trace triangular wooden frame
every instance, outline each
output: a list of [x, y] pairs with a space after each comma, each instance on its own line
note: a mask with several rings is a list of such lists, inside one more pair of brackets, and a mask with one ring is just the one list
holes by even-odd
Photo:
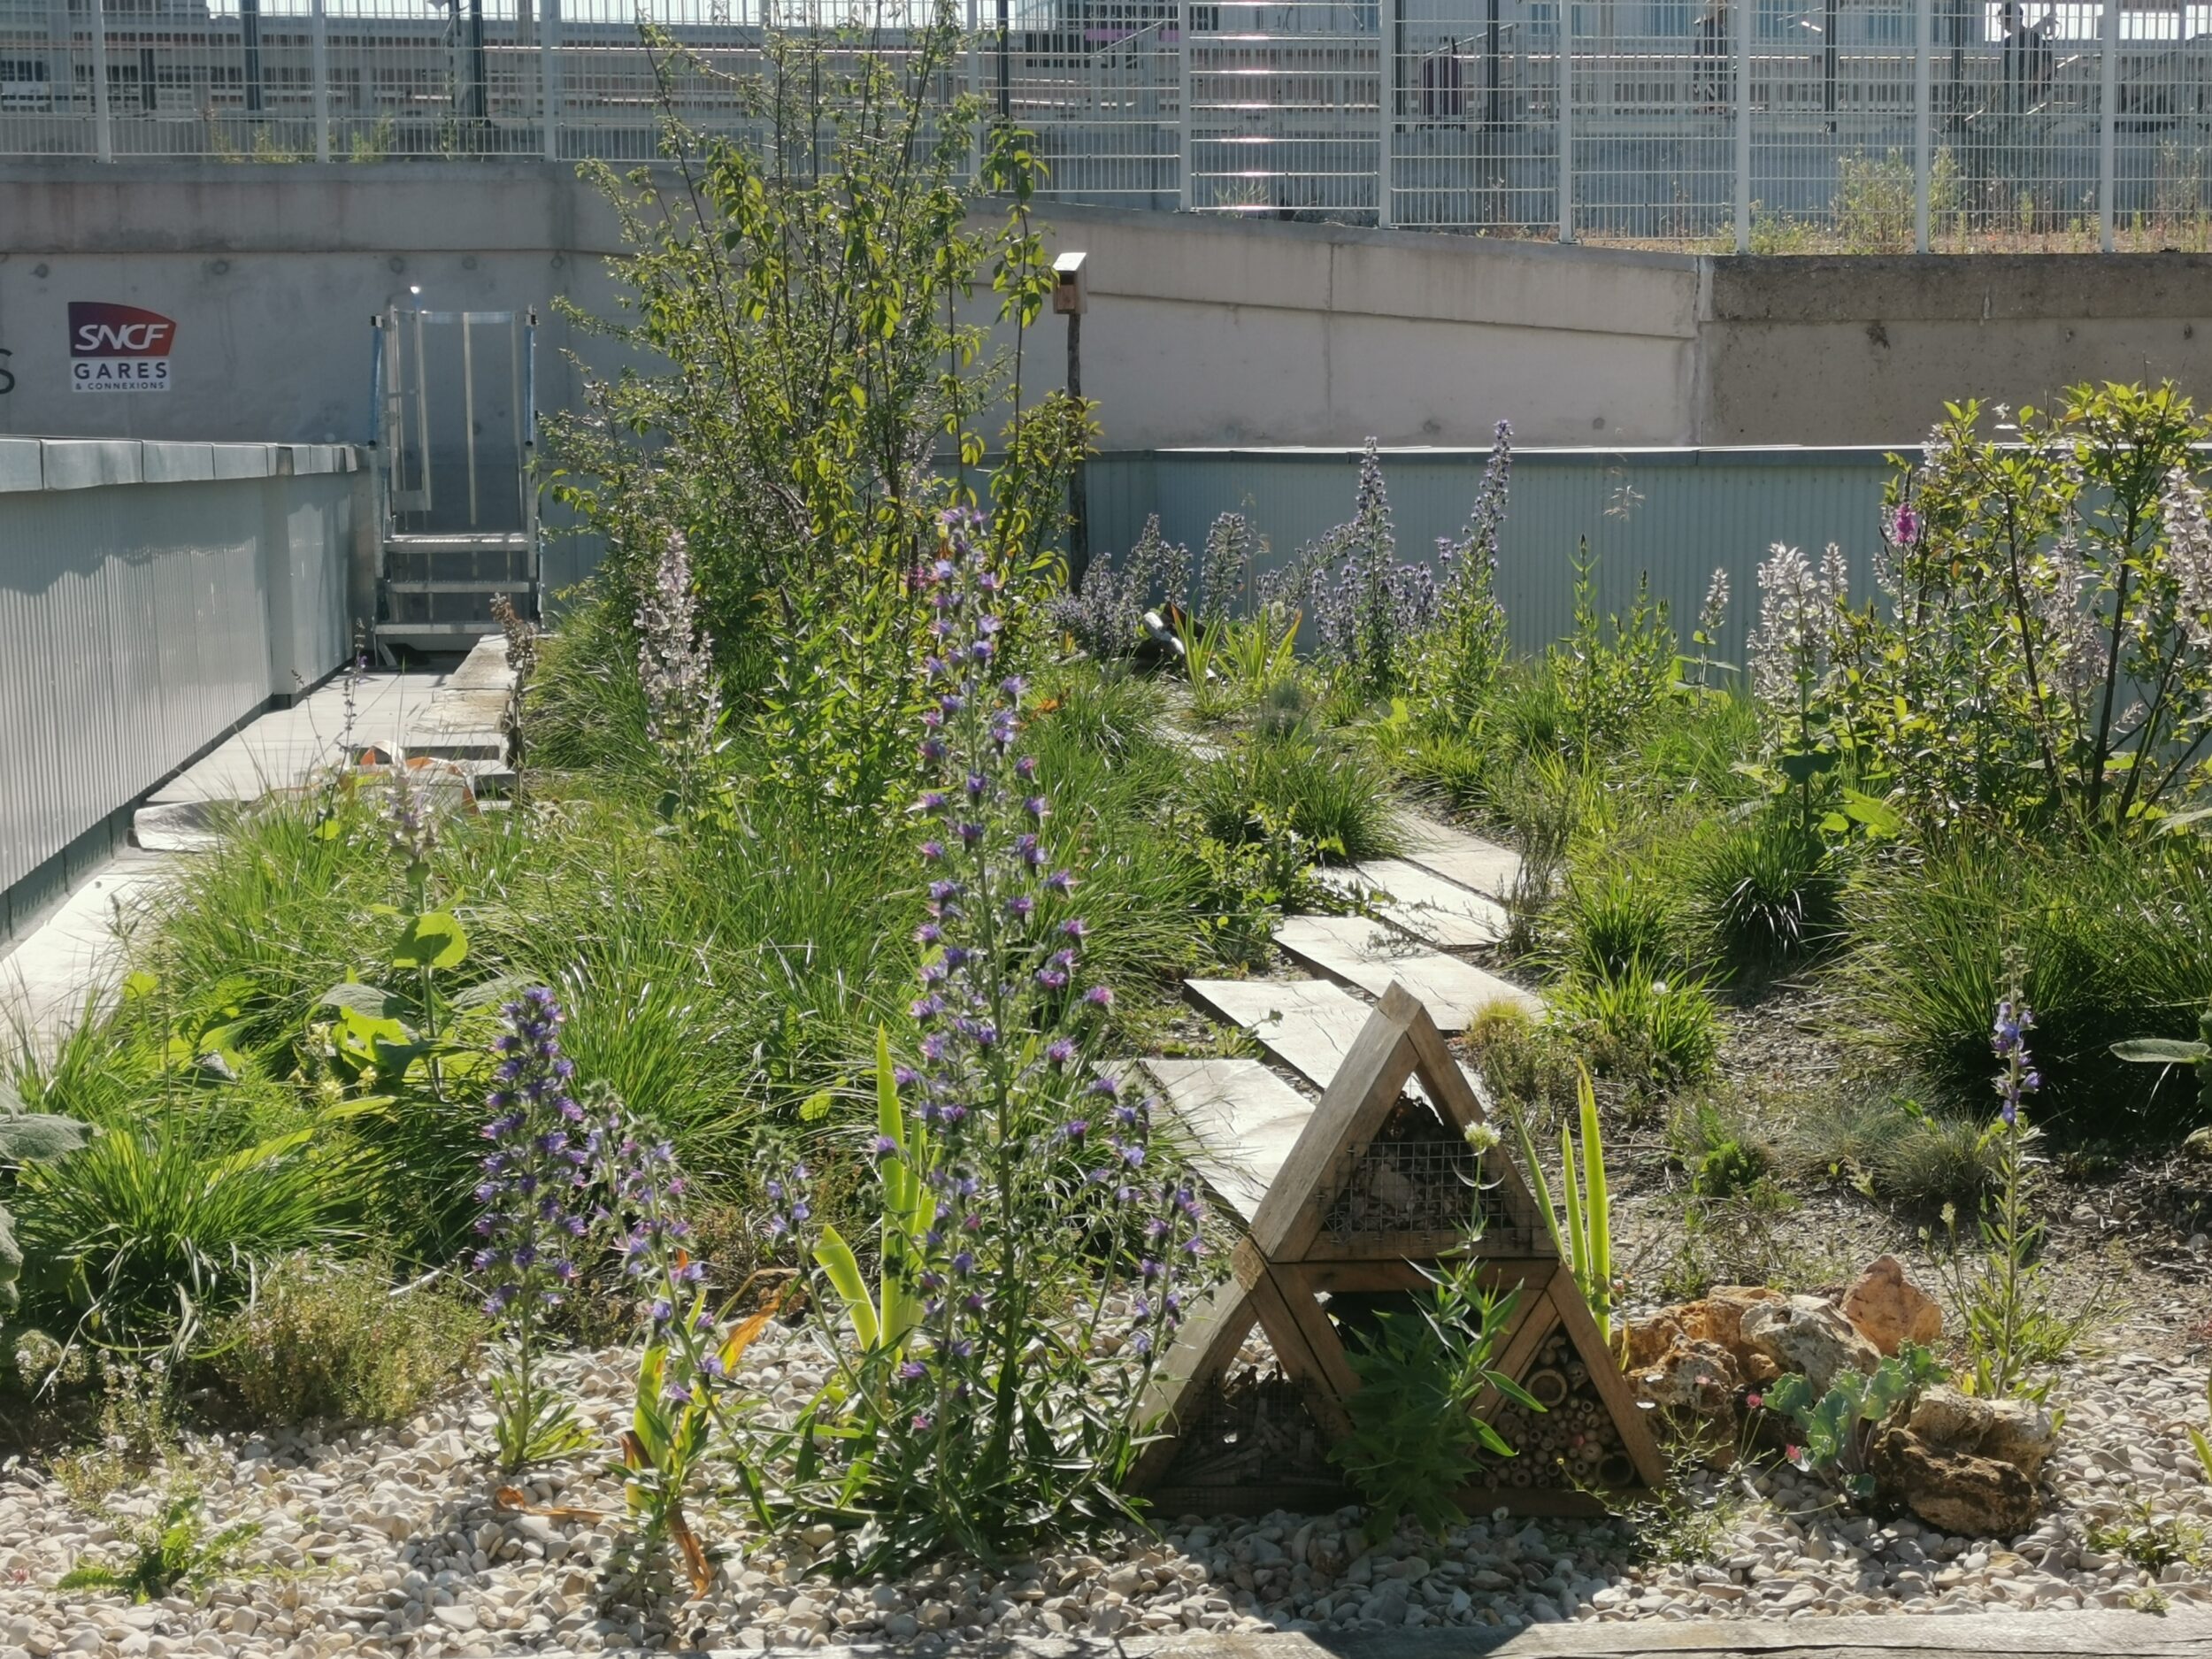
[[[1425, 1282], [1416, 1263], [1436, 1258], [1430, 1237], [1333, 1233], [1327, 1218], [1409, 1085], [1417, 1085], [1448, 1129], [1463, 1133], [1488, 1121], [1473, 1087], [1421, 1002], [1394, 982], [1365, 1024], [1255, 1213], [1233, 1256], [1233, 1271], [1188, 1320], [1141, 1412], [1154, 1432], [1127, 1481], [1166, 1512], [1268, 1509], [1317, 1498], [1310, 1484], [1294, 1493], [1281, 1483], [1198, 1489], [1175, 1481], [1176, 1459], [1256, 1324], [1320, 1433], [1339, 1438], [1349, 1430], [1344, 1403], [1359, 1386], [1325, 1296], [1417, 1289]], [[1486, 1284], [1521, 1291], [1500, 1351], [1498, 1369], [1525, 1386], [1540, 1353], [1565, 1354], [1565, 1371], [1546, 1368], [1543, 1377], [1587, 1386], [1572, 1407], [1578, 1420], [1608, 1425], [1618, 1445], [1596, 1466], [1612, 1488], [1655, 1487], [1664, 1479], [1663, 1463], [1647, 1425], [1567, 1267], [1559, 1259], [1536, 1199], [1506, 1148], [1485, 1154], [1484, 1174], [1498, 1218], [1479, 1246]], [[1507, 1466], [1516, 1483], [1463, 1492], [1460, 1505], [1472, 1514], [1502, 1507], [1525, 1514], [1592, 1514], [1602, 1504], [1573, 1484], [1542, 1485], [1519, 1464]], [[1505, 1404], [1493, 1393], [1475, 1408], [1486, 1414]]]

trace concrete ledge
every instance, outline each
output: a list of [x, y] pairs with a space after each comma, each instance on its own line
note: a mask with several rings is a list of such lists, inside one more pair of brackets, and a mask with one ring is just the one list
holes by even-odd
[[43, 487], [50, 491], [141, 483], [142, 480], [141, 445], [138, 442], [96, 440], [41, 440]]
[[2207, 285], [2212, 283], [2212, 255], [2167, 252], [2156, 254], [2085, 254], [1712, 257], [1704, 320], [1717, 322], [1771, 323], [1947, 321], [1980, 325], [2053, 319], [2076, 323], [2112, 319], [2181, 323], [2201, 316]]
[[215, 478], [212, 446], [209, 443], [149, 441], [141, 443], [142, 481], [149, 484], [210, 481]]
[[38, 491], [43, 488], [43, 470], [41, 442], [35, 439], [0, 437], [0, 493]]

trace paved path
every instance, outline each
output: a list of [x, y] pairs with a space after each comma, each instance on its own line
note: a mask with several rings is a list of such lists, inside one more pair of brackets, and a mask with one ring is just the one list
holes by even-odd
[[[288, 708], [266, 712], [152, 791], [134, 818], [134, 845], [104, 867], [0, 957], [0, 1064], [25, 1048], [46, 1056], [84, 1014], [113, 989], [127, 934], [178, 856], [205, 849], [214, 840], [213, 821], [223, 807], [302, 785], [317, 770], [340, 760], [347, 725], [345, 678], [341, 675]], [[456, 669], [437, 672], [371, 671], [355, 692], [352, 731], [355, 746], [400, 747], [492, 766], [499, 748], [499, 712], [507, 693], [503, 647], [495, 635]]]
[[1317, 1093], [1328, 1087], [1380, 995], [1395, 981], [1420, 1000], [1441, 1031], [1462, 1031], [1487, 1007], [1504, 1002], [1540, 1015], [1541, 999], [1454, 954], [1490, 945], [1502, 935], [1504, 912], [1495, 895], [1510, 892], [1519, 867], [1515, 853], [1461, 831], [1408, 814], [1402, 818], [1409, 856], [1341, 867], [1323, 875], [1336, 890], [1368, 900], [1377, 917], [1292, 917], [1279, 926], [1275, 942], [1296, 965], [1325, 977], [1186, 980], [1185, 1000], [1251, 1037], [1281, 1071], [1252, 1059], [1146, 1061], [1189, 1141], [1193, 1164], [1217, 1200], [1248, 1221], [1310, 1116]]

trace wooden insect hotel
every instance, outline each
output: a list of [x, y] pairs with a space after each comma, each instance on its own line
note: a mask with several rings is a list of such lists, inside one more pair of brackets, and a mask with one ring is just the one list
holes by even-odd
[[[1663, 1467], [1651, 1434], [1526, 1183], [1502, 1145], [1478, 1152], [1466, 1131], [1486, 1122], [1478, 1096], [1422, 1004], [1395, 983], [1382, 998], [1246, 1221], [1231, 1273], [1187, 1321], [1145, 1411], [1159, 1426], [1130, 1479], [1164, 1514], [1325, 1510], [1356, 1500], [1328, 1451], [1349, 1430], [1344, 1403], [1359, 1386], [1344, 1345], [1375, 1317], [1427, 1286], [1418, 1265], [1466, 1248], [1471, 1206], [1479, 1202], [1485, 1225], [1472, 1252], [1483, 1259], [1486, 1287], [1519, 1292], [1494, 1364], [1547, 1408], [1535, 1414], [1493, 1392], [1475, 1407], [1517, 1454], [1487, 1463], [1484, 1484], [1458, 1494], [1462, 1509], [1552, 1515], [1597, 1513], [1600, 1490], [1626, 1493], [1661, 1483]], [[1219, 1195], [1256, 1190], [1251, 1159], [1217, 1129], [1204, 1138], [1196, 1164]]]

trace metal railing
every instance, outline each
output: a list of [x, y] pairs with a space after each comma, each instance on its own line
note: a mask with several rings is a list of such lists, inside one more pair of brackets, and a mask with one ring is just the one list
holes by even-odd
[[[1037, 134], [1055, 197], [1131, 206], [1745, 251], [2212, 247], [2212, 3], [2073, 0], [2023, 10], [2009, 0], [969, 0], [970, 40], [933, 93], [966, 90]], [[664, 81], [626, 4], [610, 0], [0, 0], [0, 156], [373, 161], [450, 157], [640, 159], [654, 155]], [[655, 0], [658, 19], [690, 54], [664, 75], [675, 112], [709, 131], [755, 134], [764, 30], [807, 24], [771, 0]], [[867, 37], [894, 53], [906, 49], [905, 16], [874, 16]]]

